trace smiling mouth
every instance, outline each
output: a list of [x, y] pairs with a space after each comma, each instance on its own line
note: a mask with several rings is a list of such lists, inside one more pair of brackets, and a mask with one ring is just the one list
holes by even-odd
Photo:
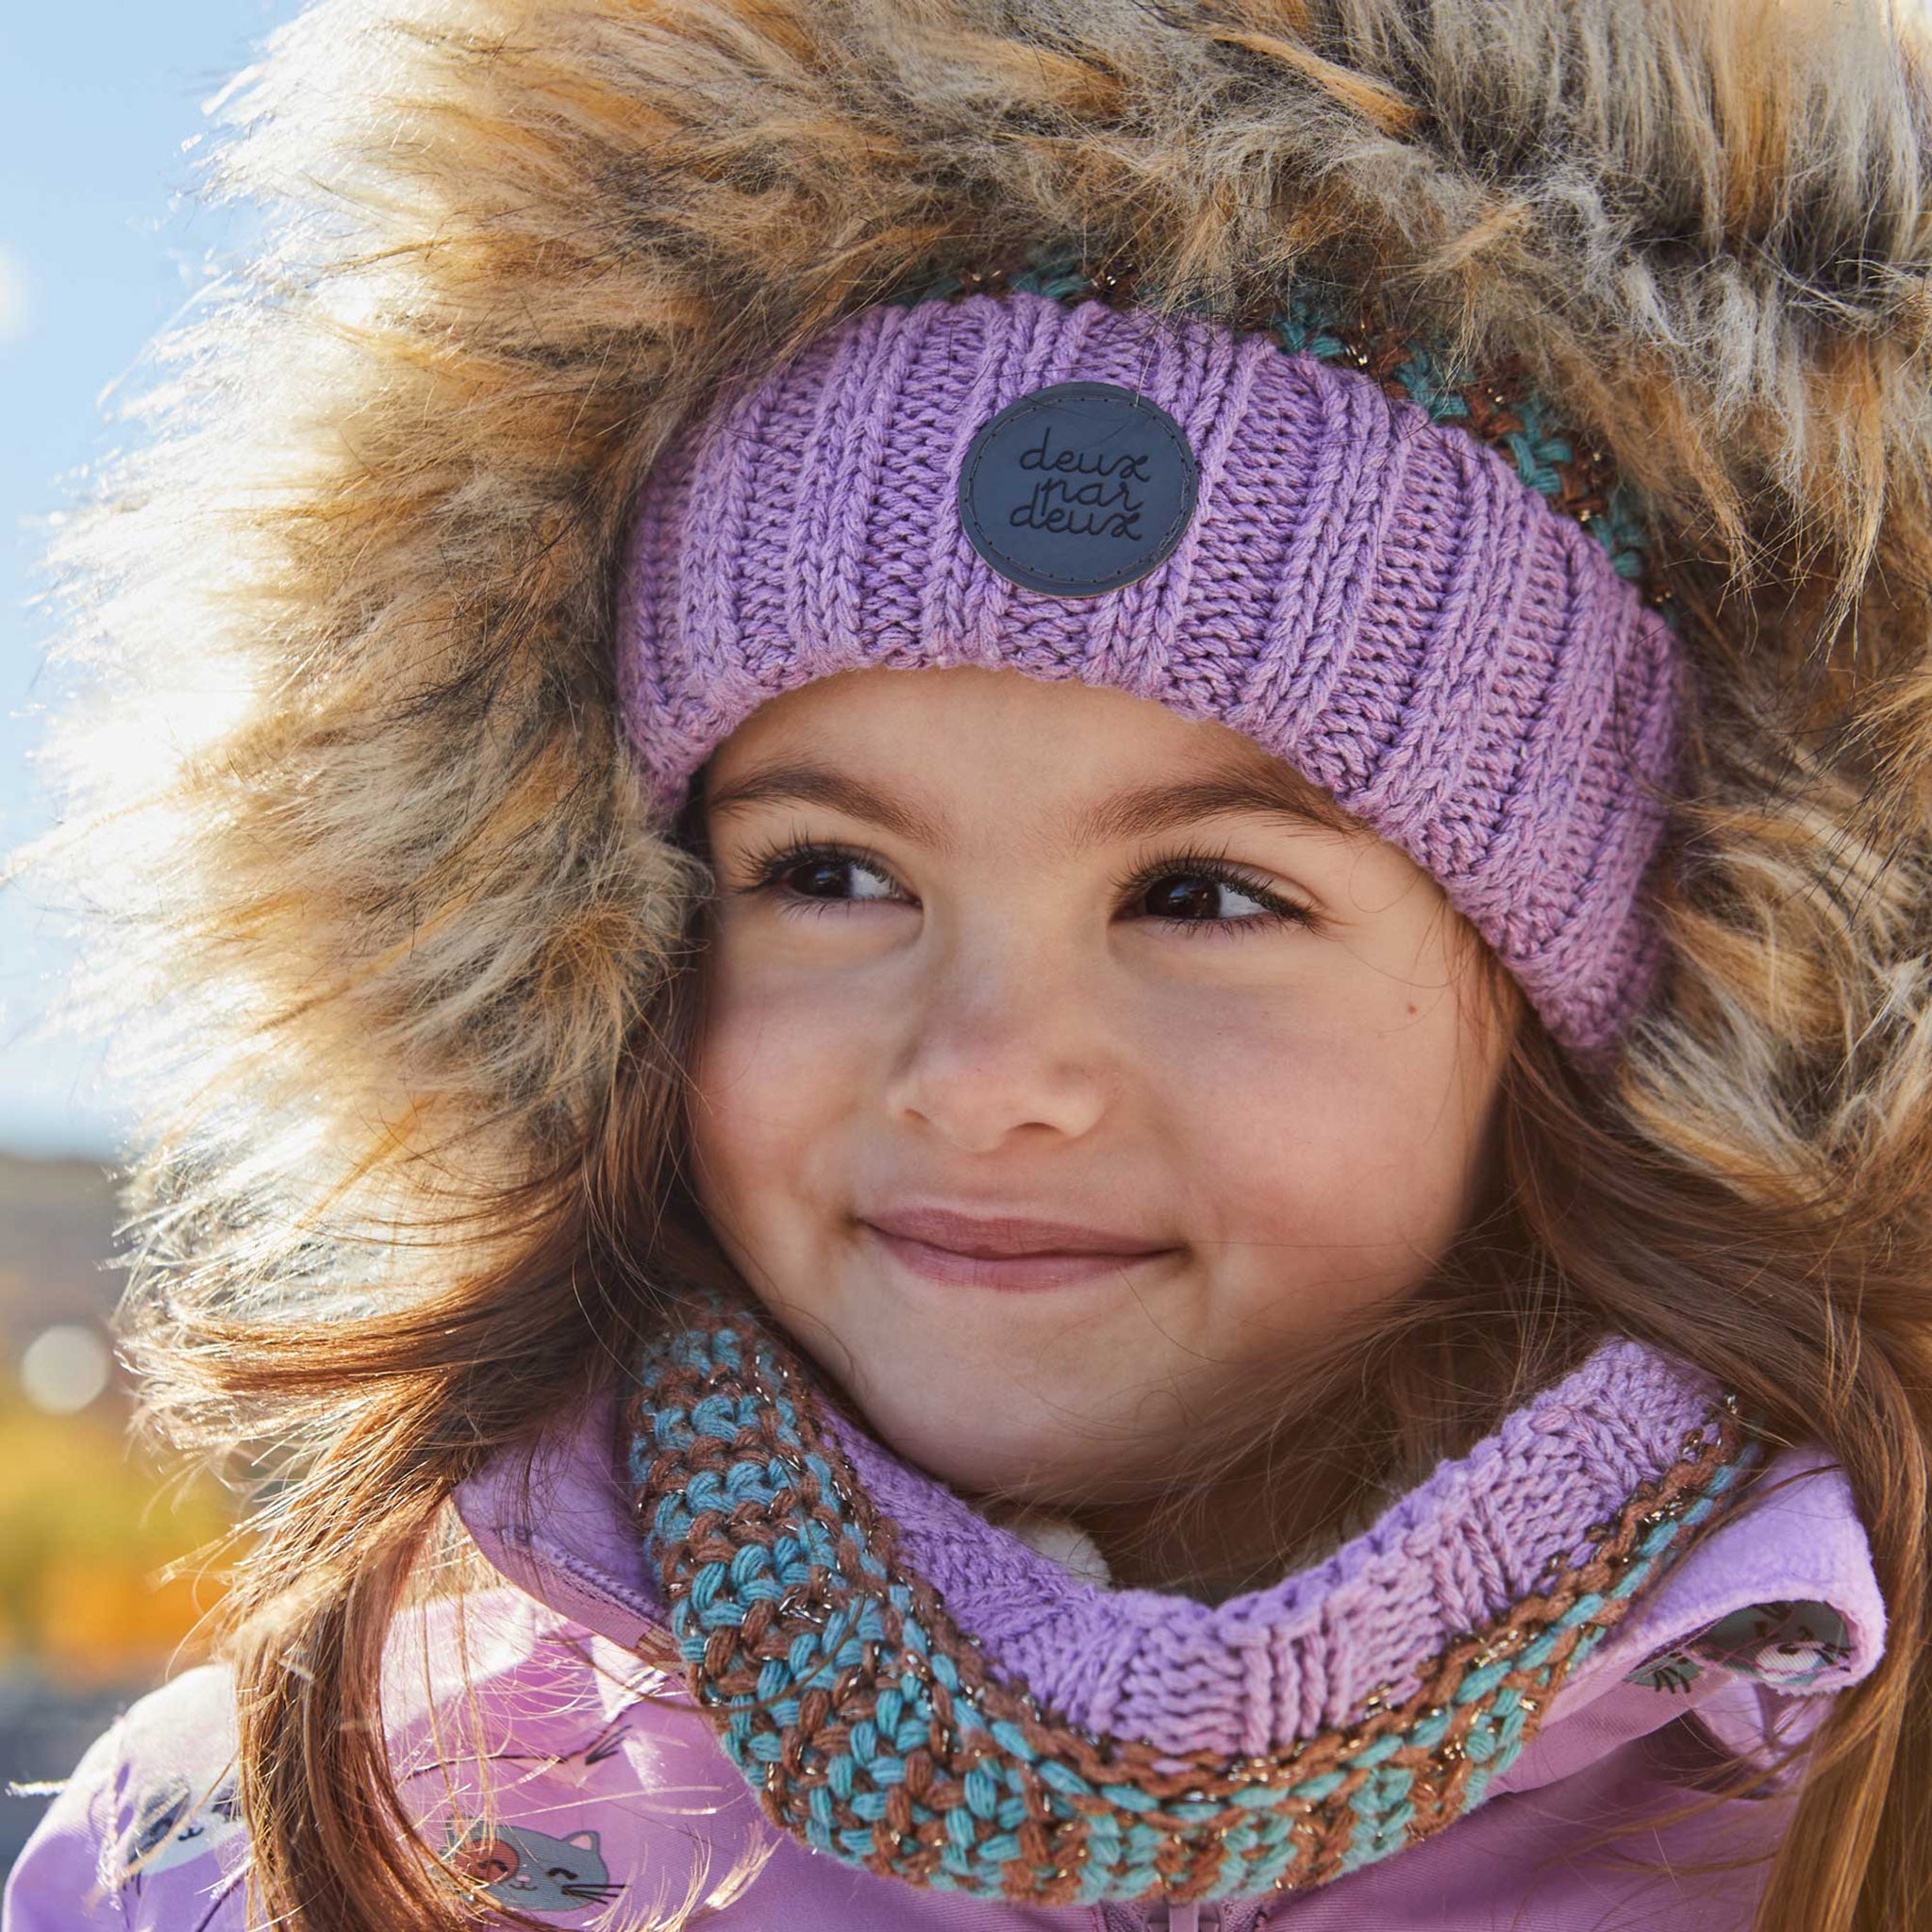
[[938, 1208], [918, 1208], [861, 1219], [859, 1224], [888, 1255], [916, 1274], [947, 1284], [1013, 1291], [1061, 1287], [1125, 1274], [1130, 1268], [1181, 1253], [1179, 1247], [1103, 1229], [1023, 1217], [980, 1218]]

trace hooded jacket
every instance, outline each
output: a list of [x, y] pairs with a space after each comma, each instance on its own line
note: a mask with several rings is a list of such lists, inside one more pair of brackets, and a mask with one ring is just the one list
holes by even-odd
[[[616, 1414], [606, 1402], [573, 1415], [531, 1455], [500, 1455], [458, 1492], [457, 1509], [498, 1585], [403, 1624], [391, 1647], [389, 1750], [426, 1841], [489, 1885], [489, 1897], [561, 1924], [786, 1928], [786, 1932], [1744, 1932], [1788, 1813], [1791, 1768], [1726, 1797], [1725, 1777], [1785, 1765], [1838, 1693], [1871, 1672], [1882, 1649], [1886, 1619], [1843, 1478], [1814, 1453], [1784, 1451], [1564, 1681], [1520, 1756], [1503, 1750], [1486, 1798], [1439, 1833], [1319, 1888], [1284, 1894], [1043, 1908], [912, 1886], [829, 1857], [772, 1827], [675, 1670], [662, 1584], [631, 1513]], [[142, 1701], [91, 1752], [40, 1826], [8, 1887], [7, 1932], [242, 1932], [246, 1837], [233, 1811], [233, 1715], [223, 1672], [204, 1666]], [[1277, 1673], [1300, 1641], [1333, 1673], [1366, 1651], [1373, 1672], [1401, 1668], [1372, 1633], [1399, 1624], [1419, 1574], [1435, 1573], [1437, 1600], [1474, 1619], [1472, 1577], [1522, 1558], [1505, 1497], [1532, 1481], [1550, 1518], [1582, 1500], [1581, 1467], [1625, 1484], [1655, 1451], [1618, 1400], [1633, 1387], [1627, 1344], [1575, 1372], [1314, 1571], [1290, 1581]], [[1065, 1525], [1026, 1522], [1027, 1537], [986, 1520], [861, 1430], [847, 1447], [989, 1649], [1024, 1655], [1034, 1683], [1093, 1675], [1092, 1612], [1150, 1630], [1165, 1601], [1062, 1573]], [[1157, 1670], [1172, 1690], [1211, 1660], [1144, 1641], [1124, 1675]], [[1229, 1624], [1261, 1622], [1253, 1597], [1227, 1607]]]
[[[928, 266], [1079, 236], [1207, 308], [1294, 268], [1382, 296], [1483, 364], [1509, 358], [1637, 491], [1701, 691], [1689, 815], [1700, 858], [1677, 889], [1669, 993], [1614, 1073], [1631, 1117], [1724, 1184], [1803, 1192], [1923, 1163], [1932, 1092], [1924, 662], [1932, 625], [1932, 318], [1924, 215], [1932, 121], [1919, 27], [1874, 0], [320, 0], [228, 95], [213, 185], [265, 206], [263, 240], [162, 344], [148, 441], [109, 475], [65, 541], [73, 642], [102, 668], [73, 752], [75, 851], [89, 905], [110, 915], [94, 986], [123, 1021], [121, 1065], [144, 1108], [134, 1294], [162, 1336], [409, 1310], [497, 1253], [519, 1184], [578, 1144], [630, 1065], [643, 994], [681, 942], [683, 871], [623, 745], [610, 646], [620, 553], [641, 482], [671, 436], [715, 393]], [[1750, 1757], [1766, 1722], [1822, 1705], [1677, 1649], [1736, 1613], [1869, 1672], [1879, 1611], [1842, 1482], [1775, 1486], [1713, 1534], [1564, 1690], [1497, 1798], [1439, 1837], [1275, 1909], [1292, 1924], [1615, 1924], [1621, 1895], [1598, 1874], [1540, 1890], [1541, 1857], [1703, 1775], [1714, 1739]], [[462, 1491], [464, 1517], [507, 1582], [474, 1604], [478, 1696], [515, 1716], [524, 1840], [573, 1913], [632, 1879], [716, 1890], [692, 1851], [750, 1840], [754, 1809], [695, 1711], [642, 1689], [628, 1644], [655, 1614], [628, 1525], [611, 1514], [608, 1418], [558, 1417], [558, 1479], [527, 1541], [505, 1534], [488, 1474]], [[11, 1890], [20, 1932], [74, 1924], [227, 1926], [240, 1907], [225, 1765], [224, 1679], [210, 1669], [140, 1704], [55, 1804]], [[718, 1924], [1096, 1924], [872, 1884], [784, 1840]], [[375, 1398], [345, 1384], [287, 1421], [170, 1370], [165, 1345], [149, 1361], [156, 1416], [191, 1442], [281, 1434], [298, 1469]], [[395, 1749], [447, 1708], [449, 1630], [430, 1628], [428, 1672], [397, 1665]], [[1754, 717], [1796, 691], [1852, 728], [1755, 756]], [[1633, 1924], [1741, 1925], [1748, 1886], [1701, 1900], [1672, 1878]], [[1656, 1824], [1649, 1877], [1678, 1869], [1680, 1826]], [[1723, 1807], [1775, 1836], [1776, 1799]]]

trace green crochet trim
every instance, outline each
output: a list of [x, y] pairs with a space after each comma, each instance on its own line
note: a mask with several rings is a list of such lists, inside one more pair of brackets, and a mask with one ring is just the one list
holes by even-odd
[[[1481, 375], [1456, 361], [1440, 333], [1397, 330], [1368, 319], [1359, 292], [1309, 278], [1291, 285], [1275, 308], [1251, 325], [1272, 335], [1285, 351], [1370, 373], [1386, 392], [1424, 408], [1432, 421], [1461, 426], [1509, 460], [1524, 484], [1584, 526], [1606, 552], [1618, 575], [1644, 589], [1647, 600], [1670, 612], [1668, 596], [1650, 581], [1651, 558], [1637, 493], [1615, 475], [1605, 455], [1579, 443], [1547, 402], [1510, 378]], [[1125, 307], [1148, 285], [1131, 271], [1095, 270], [1072, 244], [1055, 243], [1029, 250], [1019, 265], [981, 271], [957, 264], [918, 275], [887, 300], [900, 308], [977, 292], [1028, 291], [1067, 305], [1096, 298]], [[1225, 321], [1225, 312], [1206, 297], [1179, 302], [1181, 311]]]

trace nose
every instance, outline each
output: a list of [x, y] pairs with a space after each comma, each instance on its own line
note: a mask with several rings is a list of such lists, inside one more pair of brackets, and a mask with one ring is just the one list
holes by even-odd
[[1091, 1131], [1107, 1110], [1108, 1086], [1097, 1027], [1094, 990], [1041, 946], [983, 935], [935, 962], [921, 986], [903, 1052], [889, 1075], [885, 1099], [893, 1117], [931, 1131], [961, 1153], [992, 1154], [1017, 1139], [1049, 1136], [1075, 1139]]

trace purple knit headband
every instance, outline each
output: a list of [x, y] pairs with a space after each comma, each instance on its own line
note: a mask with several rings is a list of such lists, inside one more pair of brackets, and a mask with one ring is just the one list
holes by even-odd
[[1660, 946], [1641, 896], [1671, 783], [1683, 676], [1674, 633], [1583, 525], [1531, 489], [1494, 450], [1361, 374], [1224, 323], [1018, 291], [869, 308], [845, 319], [758, 385], [732, 392], [662, 454], [646, 483], [626, 561], [618, 630], [625, 719], [658, 808], [674, 812], [708, 756], [763, 702], [848, 669], [980, 665], [1110, 687], [1239, 730], [1300, 771], [1431, 874], [1509, 969], [1557, 1040], [1587, 1059], [1608, 1049], [1651, 989]]

